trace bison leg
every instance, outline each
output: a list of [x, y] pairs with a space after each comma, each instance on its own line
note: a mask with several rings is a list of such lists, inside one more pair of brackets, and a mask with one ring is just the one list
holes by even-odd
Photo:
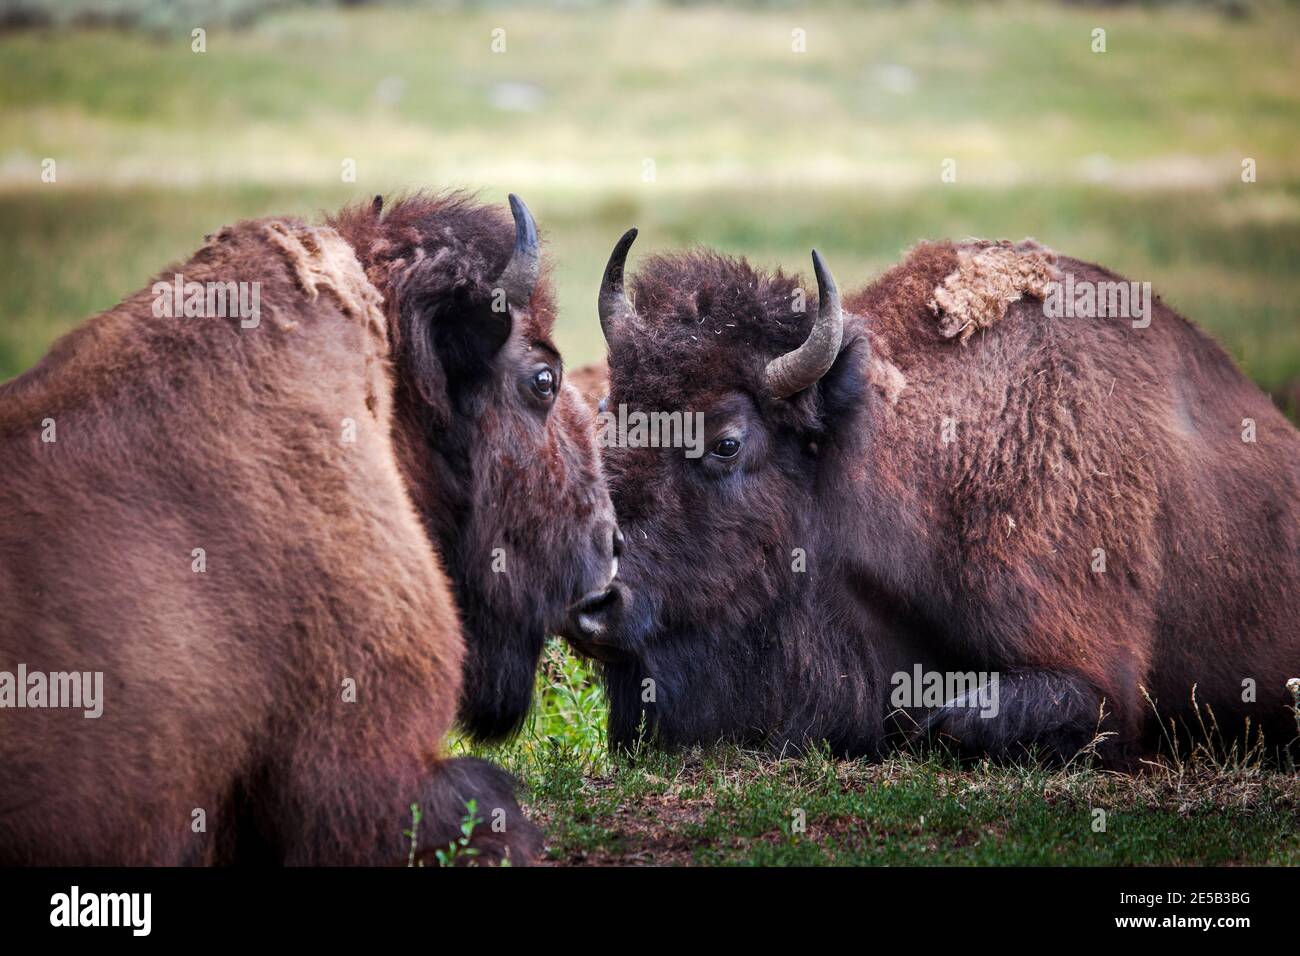
[[[292, 783], [273, 781], [251, 801], [258, 820], [242, 819], [235, 862], [279, 862], [290, 865], [406, 866], [411, 856], [412, 803], [419, 805], [421, 815], [415, 831], [415, 861], [427, 866], [439, 866], [438, 851], [449, 851], [456, 864], [533, 863], [542, 848], [541, 832], [525, 818], [515, 798], [515, 781], [506, 771], [476, 758], [441, 759], [419, 777], [424, 781], [412, 783], [412, 777], [311, 772], [309, 766], [290, 771]], [[465, 846], [458, 844], [473, 801], [475, 822]]]
[[1099, 693], [1076, 675], [1046, 671], [1023, 671], [999, 674], [996, 693], [974, 692], [953, 699], [925, 719], [914, 737], [944, 746], [962, 757], [1024, 758], [1032, 753], [1051, 762], [1068, 762], [1093, 740], [1099, 729], [1102, 699]]
[[[488, 762], [474, 758], [459, 758], [444, 761], [438, 765], [438, 772], [421, 800], [423, 816], [418, 834], [417, 859], [425, 865], [438, 865], [437, 853], [456, 843], [456, 862], [499, 863], [508, 860], [513, 866], [533, 863], [542, 851], [541, 831], [525, 817], [515, 798], [515, 781], [507, 772]], [[474, 818], [481, 821], [474, 825], [468, 847], [474, 854], [466, 854], [457, 841], [463, 836], [462, 825], [468, 814], [467, 806], [472, 799], [475, 807]]]

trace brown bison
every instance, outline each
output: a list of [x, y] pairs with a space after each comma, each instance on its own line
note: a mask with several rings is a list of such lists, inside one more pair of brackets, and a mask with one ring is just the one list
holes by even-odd
[[480, 739], [499, 740], [517, 729], [527, 714], [538, 660], [546, 637], [561, 628], [569, 608], [578, 600], [605, 590], [615, 570], [621, 544], [592, 436], [591, 413], [566, 378], [551, 335], [555, 312], [550, 283], [539, 280], [540, 260], [536, 228], [523, 204], [511, 197], [518, 228], [516, 236], [500, 214], [460, 196], [413, 196], [384, 211], [380, 203], [348, 209], [331, 222], [353, 247], [367, 274], [384, 298], [399, 386], [393, 401], [397, 458], [421, 518], [452, 580], [469, 648], [459, 713], [461, 723]]
[[[943, 739], [961, 753], [1068, 758], [1103, 733], [1102, 756], [1121, 766], [1157, 745], [1163, 717], [1198, 727], [1192, 696], [1226, 739], [1249, 723], [1276, 747], [1296, 736], [1285, 680], [1300, 671], [1300, 435], [1202, 331], [1136, 286], [1132, 321], [1106, 311], [1123, 279], [1097, 266], [1057, 256], [1031, 243], [928, 243], [844, 303], [816, 252], [817, 294], [806, 310], [797, 280], [708, 252], [654, 257], [624, 294], [623, 267], [633, 230], [611, 256], [599, 299], [612, 379], [605, 414], [703, 412], [705, 455], [624, 440], [604, 449], [605, 465], [626, 546], [619, 583], [575, 614], [568, 635], [605, 665], [612, 743], [626, 746], [643, 731], [669, 745], [732, 740], [777, 748], [825, 740], [840, 754], [878, 754], [899, 733]], [[1084, 318], [1084, 289], [1093, 289], [1093, 318]]]
[[[516, 200], [517, 225], [462, 199], [413, 199], [395, 210], [395, 237], [411, 249], [406, 280], [382, 297], [339, 232], [284, 219], [247, 222], [221, 231], [189, 260], [61, 340], [35, 368], [0, 388], [0, 838], [0, 863], [386, 863], [407, 861], [413, 803], [422, 811], [415, 847], [421, 859], [456, 836], [471, 800], [480, 819], [471, 847], [483, 858], [527, 862], [539, 849], [538, 833], [519, 813], [507, 775], [483, 761], [439, 756], [459, 699], [465, 650], [461, 621], [510, 620], [523, 633], [555, 609], [524, 606], [524, 582], [577, 595], [605, 586], [612, 559], [606, 500], [597, 483], [584, 410], [562, 387], [558, 362], [546, 336], [550, 305], [537, 280], [536, 227]], [[505, 498], [495, 504], [466, 489], [485, 468]], [[378, 242], [378, 203], [366, 228], [353, 213], [339, 223]], [[494, 538], [506, 561], [497, 574], [485, 553]], [[427, 398], [429, 419], [414, 418], [414, 394]]]

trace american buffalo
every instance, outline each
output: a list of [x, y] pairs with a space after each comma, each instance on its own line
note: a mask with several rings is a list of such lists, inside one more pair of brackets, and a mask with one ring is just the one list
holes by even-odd
[[941, 740], [960, 753], [1068, 759], [1090, 743], [1112, 765], [1130, 765], [1167, 735], [1201, 734], [1198, 716], [1221, 743], [1240, 738], [1248, 722], [1275, 749], [1296, 736], [1286, 679], [1300, 672], [1300, 435], [1207, 335], [1162, 302], [1125, 283], [1129, 315], [1114, 314], [1122, 278], [1095, 265], [1058, 256], [1034, 244], [929, 242], [843, 303], [825, 263], [813, 253], [818, 290], [807, 302], [797, 279], [706, 251], [652, 257], [626, 294], [622, 278], [632, 230], [611, 255], [599, 299], [611, 373], [606, 413], [697, 411], [704, 415], [707, 454], [694, 460], [678, 449], [615, 445], [604, 450], [606, 472], [626, 544], [619, 583], [576, 615], [568, 632], [578, 647], [604, 663], [613, 744], [628, 745], [644, 734], [670, 746], [728, 739], [777, 749], [825, 740], [840, 754], [877, 754], [903, 736]]
[[537, 231], [526, 209], [512, 196], [518, 228], [516, 236], [499, 212], [456, 195], [408, 197], [387, 210], [363, 205], [346, 210], [331, 222], [354, 248], [369, 277], [384, 297], [399, 387], [393, 403], [398, 460], [424, 524], [453, 583], [469, 649], [459, 714], [461, 723], [479, 739], [498, 740], [517, 729], [527, 714], [538, 660], [547, 635], [555, 633], [576, 600], [604, 590], [614, 572], [621, 543], [592, 437], [591, 413], [564, 376], [561, 359], [550, 337], [556, 311], [549, 284], [541, 279]]
[[[292, 220], [258, 220], [222, 230], [185, 263], [59, 341], [39, 364], [0, 392], [0, 863], [397, 863], [409, 858], [413, 803], [422, 811], [414, 848], [421, 860], [457, 836], [471, 800], [479, 817], [472, 844], [480, 859], [527, 862], [539, 849], [538, 832], [520, 815], [508, 775], [482, 761], [441, 757], [442, 742], [457, 713], [466, 636], [507, 658], [529, 654], [538, 620], [558, 616], [557, 604], [605, 586], [612, 569], [613, 533], [590, 442], [588, 413], [566, 389], [548, 332], [551, 307], [538, 273], [536, 231], [526, 209], [514, 200], [515, 224], [462, 198], [413, 198], [394, 209], [389, 240], [404, 253], [385, 259], [380, 206], [341, 215], [338, 225], [374, 272], [381, 264], [392, 282], [373, 285], [341, 232]], [[259, 315], [210, 314], [212, 289], [235, 290]], [[486, 726], [496, 732], [517, 717], [492, 709]], [[478, 718], [471, 694], [462, 710], [472, 727]]]

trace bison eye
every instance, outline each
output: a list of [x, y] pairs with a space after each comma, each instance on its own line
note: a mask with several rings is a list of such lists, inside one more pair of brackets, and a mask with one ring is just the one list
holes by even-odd
[[711, 453], [714, 457], [723, 460], [729, 460], [735, 458], [741, 447], [740, 441], [734, 438], [727, 437], [719, 440], [712, 448]]
[[544, 367], [535, 372], [532, 379], [532, 387], [538, 396], [544, 399], [549, 400], [554, 397], [556, 389], [556, 380], [555, 373], [549, 368]]

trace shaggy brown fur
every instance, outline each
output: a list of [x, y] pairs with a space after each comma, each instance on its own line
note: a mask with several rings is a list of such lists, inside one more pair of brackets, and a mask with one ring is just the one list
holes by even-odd
[[[1148, 688], [1162, 714], [1190, 719], [1191, 689], [1229, 725], [1249, 716], [1279, 744], [1294, 736], [1283, 698], [1284, 681], [1300, 668], [1300, 648], [1291, 622], [1300, 590], [1300, 435], [1208, 337], [1157, 299], [1150, 328], [1138, 330], [1123, 318], [1049, 320], [1036, 300], [1018, 303], [1007, 325], [961, 351], [937, 340], [913, 292], [917, 275], [932, 280], [961, 266], [960, 249], [940, 244], [921, 246], [905, 263], [848, 301], [850, 310], [869, 317], [872, 338], [887, 343], [911, 385], [894, 414], [882, 417], [876, 441], [898, 450], [888, 467], [898, 482], [897, 494], [943, 509], [942, 536], [958, 547], [940, 553], [949, 599], [974, 626], [963, 636], [984, 660], [1013, 653], [1006, 666], [1075, 673], [1105, 699], [1123, 738], [1155, 743], [1157, 732], [1140, 688]], [[1058, 265], [1078, 282], [1122, 281], [1119, 275], [1090, 264], [1064, 258]], [[938, 449], [927, 438], [942, 415], [956, 419], [959, 439]], [[1257, 422], [1258, 442], [1243, 442], [1243, 418]], [[1095, 548], [1105, 549], [1106, 571], [1093, 571]], [[1258, 702], [1243, 701], [1244, 680], [1257, 686]]]
[[[399, 460], [427, 531], [437, 545], [454, 586], [469, 646], [459, 720], [480, 739], [501, 739], [516, 730], [528, 712], [537, 664], [545, 638], [563, 624], [569, 607], [590, 594], [603, 591], [612, 574], [615, 525], [595, 443], [592, 413], [564, 378], [562, 363], [551, 337], [554, 309], [550, 284], [543, 278], [529, 303], [512, 303], [508, 314], [494, 312], [495, 280], [512, 252], [514, 229], [505, 211], [480, 205], [463, 195], [416, 195], [399, 200], [380, 215], [370, 203], [347, 209], [334, 220], [383, 296], [395, 367], [403, 384], [396, 394], [394, 416]], [[553, 372], [557, 388], [551, 399], [539, 398], [531, 385], [542, 368]]]
[[[507, 775], [481, 761], [444, 759], [438, 754], [455, 712], [463, 649], [452, 593], [405, 488], [394, 449], [388, 334], [376, 292], [335, 230], [272, 219], [224, 229], [175, 271], [192, 281], [260, 282], [263, 320], [255, 329], [226, 318], [155, 318], [148, 287], [69, 334], [33, 369], [0, 389], [0, 668], [104, 673], [103, 716], [93, 720], [71, 709], [0, 709], [0, 864], [165, 864], [261, 861], [307, 864], [405, 863], [411, 803], [424, 807], [419, 843], [424, 852], [457, 836], [466, 801], [474, 798], [485, 821], [474, 837], [486, 859], [526, 861], [538, 850], [538, 834], [518, 811]], [[57, 441], [41, 441], [46, 419], [55, 423]], [[347, 421], [355, 423], [355, 442], [343, 441]], [[345, 699], [345, 682], [355, 682], [355, 703]], [[500, 809], [505, 832], [489, 826]], [[195, 571], [199, 548], [207, 569]], [[195, 833], [199, 809], [207, 828]]]
[[[743, 447], [732, 461], [686, 459], [670, 449], [606, 449], [612, 494], [629, 544], [620, 571], [625, 587], [605, 638], [626, 658], [607, 667], [613, 739], [631, 741], [643, 716], [662, 742], [709, 742], [723, 736], [773, 745], [827, 738], [841, 752], [878, 752], [886, 733], [890, 674], [925, 669], [1001, 672], [1001, 714], [984, 720], [969, 706], [911, 713], [932, 733], [953, 738], [972, 753], [1013, 754], [1033, 745], [1068, 758], [1099, 729], [1115, 732], [1102, 751], [1117, 764], [1155, 745], [1161, 735], [1141, 689], [1148, 689], [1162, 715], [1195, 726], [1190, 697], [1212, 706], [1226, 737], [1250, 720], [1277, 746], [1296, 736], [1284, 685], [1300, 668], [1295, 619], [1300, 588], [1300, 435], [1207, 336], [1157, 299], [1149, 329], [1122, 319], [1049, 319], [1037, 298], [1050, 267], [1096, 283], [1120, 278], [1095, 266], [1024, 246], [922, 244], [900, 265], [845, 301], [848, 315], [840, 357], [819, 384], [783, 401], [767, 397], [765, 363], [804, 340], [813, 318], [790, 309], [794, 280], [708, 253], [653, 258], [632, 285], [637, 320], [625, 323], [611, 351], [612, 403], [638, 409], [703, 411], [709, 442], [738, 437]], [[936, 318], [931, 302], [962, 316], [951, 328]], [[1247, 417], [1256, 423], [1256, 442], [1241, 440]], [[656, 701], [643, 703], [644, 680], [655, 680]], [[806, 571], [795, 573], [795, 548], [806, 557]]]
[[[607, 401], [610, 390], [609, 366], [607, 360], [599, 360], [577, 369], [568, 374], [567, 379], [578, 391], [585, 404], [594, 412], [598, 412], [608, 405]], [[873, 357], [869, 371], [869, 380], [891, 404], [896, 403], [906, 385], [906, 380], [896, 366], [884, 359]]]

